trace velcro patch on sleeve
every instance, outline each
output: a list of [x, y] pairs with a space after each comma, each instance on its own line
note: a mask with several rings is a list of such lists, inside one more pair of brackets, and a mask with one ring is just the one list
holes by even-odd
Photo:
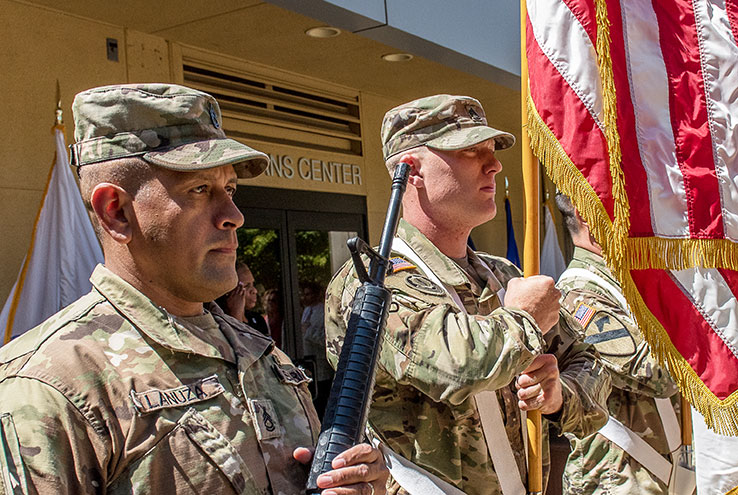
[[401, 257], [394, 257], [389, 259], [391, 266], [391, 273], [395, 273], [404, 270], [415, 269], [418, 267], [409, 261]]
[[584, 303], [580, 303], [577, 307], [573, 315], [575, 319], [577, 319], [584, 329], [586, 328], [594, 316], [596, 312], [594, 308]]
[[217, 374], [192, 383], [183, 385], [175, 388], [159, 390], [155, 389], [144, 392], [138, 392], [131, 390], [130, 395], [136, 409], [141, 413], [146, 413], [166, 408], [180, 407], [207, 400], [219, 395], [225, 391], [224, 386], [219, 382]]
[[591, 324], [586, 330], [585, 342], [594, 345], [600, 354], [604, 356], [615, 357], [625, 357], [633, 355], [636, 351], [636, 347], [635, 340], [625, 324], [615, 315], [606, 312], [598, 312], [593, 319]]
[[271, 400], [267, 399], [248, 399], [249, 411], [253, 420], [255, 430], [259, 441], [281, 436], [281, 430], [275, 410]]
[[293, 385], [298, 385], [309, 382], [312, 380], [302, 368], [292, 365], [274, 365], [275, 372], [282, 383]]
[[406, 275], [405, 282], [407, 286], [421, 293], [433, 296], [444, 296], [445, 292], [443, 288], [435, 283], [430, 279], [422, 275], [411, 275]]

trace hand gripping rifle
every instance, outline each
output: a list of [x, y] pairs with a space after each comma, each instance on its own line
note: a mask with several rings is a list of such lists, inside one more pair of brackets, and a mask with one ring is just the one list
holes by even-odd
[[[313, 494], [321, 491], [317, 486], [317, 476], [332, 470], [331, 464], [336, 456], [360, 442], [364, 432], [375, 379], [375, 370], [391, 297], [390, 291], [384, 287], [384, 281], [389, 268], [389, 255], [399, 219], [399, 212], [409, 173], [409, 166], [404, 163], [399, 163], [393, 176], [391, 196], [381, 238], [378, 254], [358, 237], [350, 239], [347, 243], [358, 278], [362, 283], [355, 295], [343, 345], [311, 467], [307, 484], [307, 493]], [[370, 260], [368, 274], [360, 254], [366, 254]]]

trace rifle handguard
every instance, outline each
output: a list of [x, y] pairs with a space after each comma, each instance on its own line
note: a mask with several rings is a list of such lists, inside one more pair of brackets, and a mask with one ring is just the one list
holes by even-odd
[[330, 471], [332, 462], [337, 455], [359, 443], [363, 435], [375, 376], [374, 371], [381, 342], [381, 335], [387, 316], [387, 309], [390, 303], [390, 291], [365, 282], [357, 291], [353, 305], [349, 326], [341, 352], [338, 368], [332, 386], [328, 405], [323, 421], [323, 427], [318, 440], [308, 480], [308, 493], [319, 493], [316, 480], [320, 474]]

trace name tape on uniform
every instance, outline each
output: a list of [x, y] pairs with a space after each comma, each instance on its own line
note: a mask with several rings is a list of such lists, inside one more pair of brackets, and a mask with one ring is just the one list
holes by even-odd
[[135, 390], [131, 390], [130, 395], [137, 410], [141, 413], [146, 413], [166, 408], [179, 407], [207, 400], [223, 393], [225, 389], [219, 381], [217, 375], [213, 375], [209, 377], [201, 379], [193, 383], [187, 384], [174, 388], [161, 390], [155, 389], [144, 392], [135, 392]]

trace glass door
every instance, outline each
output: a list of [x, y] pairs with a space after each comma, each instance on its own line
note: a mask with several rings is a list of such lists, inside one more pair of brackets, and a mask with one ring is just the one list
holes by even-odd
[[262, 315], [275, 342], [298, 364], [304, 367], [314, 379], [311, 385], [315, 405], [321, 417], [324, 409], [333, 375], [332, 370], [325, 359], [325, 346], [323, 320], [324, 314], [323, 301], [326, 287], [332, 277], [349, 257], [346, 240], [358, 235], [366, 240], [366, 210], [364, 197], [240, 186], [234, 199], [246, 218], [244, 224], [238, 231], [238, 261], [247, 264], [253, 276], [258, 296], [254, 311]]
[[311, 372], [315, 383], [313, 394], [315, 407], [321, 417], [325, 407], [334, 373], [326, 359], [324, 320], [325, 290], [332, 277], [350, 256], [346, 244], [347, 240], [358, 235], [361, 219], [358, 215], [331, 213], [299, 212], [293, 211], [288, 213], [289, 238], [295, 241], [290, 243], [290, 259], [295, 260], [295, 269], [292, 273], [292, 286], [299, 290], [293, 293], [293, 307], [298, 309], [293, 314], [299, 360], [305, 368]]

